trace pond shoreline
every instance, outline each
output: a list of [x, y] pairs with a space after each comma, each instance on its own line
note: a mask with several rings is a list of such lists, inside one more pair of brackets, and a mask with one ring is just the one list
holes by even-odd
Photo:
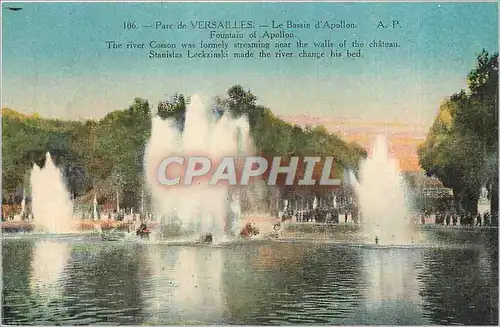
[[[287, 222], [282, 223], [283, 231], [290, 232], [322, 233], [329, 232], [355, 232], [360, 230], [362, 226], [351, 223], [332, 224], [308, 222]], [[129, 226], [135, 222], [114, 221], [102, 220], [97, 221], [85, 220], [77, 221], [77, 229], [83, 231], [87, 231], [95, 229], [98, 225], [103, 230], [117, 229], [120, 230], [128, 230]], [[451, 225], [449, 226], [437, 224], [425, 224], [423, 225], [415, 225], [416, 228], [422, 230], [479, 230], [497, 230], [499, 226], [455, 226]], [[4, 221], [0, 223], [2, 232], [7, 233], [26, 232], [30, 232], [34, 230], [34, 224], [29, 222], [21, 221]]]

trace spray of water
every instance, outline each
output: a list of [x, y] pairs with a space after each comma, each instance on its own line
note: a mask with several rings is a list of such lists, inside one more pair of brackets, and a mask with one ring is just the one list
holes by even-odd
[[240, 193], [235, 191], [232, 195], [230, 206], [229, 219], [230, 217], [229, 224], [230, 228], [229, 232], [233, 235], [237, 235], [237, 234], [241, 227], [241, 224], [240, 224], [242, 216], [241, 204], [241, 200]]
[[51, 233], [69, 233], [74, 231], [73, 208], [73, 204], [71, 200], [60, 170], [55, 166], [49, 153], [47, 153], [44, 167], [42, 168], [34, 164], [31, 174], [32, 204], [32, 210], [34, 218], [33, 222], [36, 230]]
[[256, 179], [251, 183], [244, 188], [244, 192], [241, 191], [242, 205], [246, 214], [252, 216], [266, 217], [270, 215], [269, 208], [269, 189], [264, 179]]
[[379, 136], [376, 140], [373, 147], [371, 157], [368, 158], [361, 164], [359, 174], [359, 183], [354, 176], [350, 176], [351, 183], [353, 184], [357, 194], [358, 202], [362, 216], [362, 230], [368, 241], [373, 241], [376, 237], [381, 244], [409, 244], [415, 242], [417, 236], [410, 218], [406, 202], [405, 188], [403, 179], [397, 161], [389, 155], [389, 150], [387, 141], [385, 137]]
[[93, 218], [94, 220], [98, 220], [98, 214], [97, 203], [97, 199], [95, 195], [94, 194], [93, 205]]
[[166, 217], [162, 217], [163, 220], [174, 216], [176, 212], [175, 207], [179, 195], [177, 190], [172, 190], [164, 187], [159, 184], [157, 178], [157, 172], [158, 164], [168, 155], [173, 155], [181, 153], [180, 135], [175, 126], [174, 122], [169, 120], [163, 120], [157, 116], [152, 118], [151, 136], [147, 145], [144, 160], [146, 184], [148, 185], [151, 196], [151, 211], [157, 214], [166, 215]]
[[21, 203], [21, 214], [20, 214], [22, 218], [25, 215], [26, 211], [26, 203], [25, 190], [23, 190], [23, 195]]
[[[211, 233], [215, 235], [222, 235], [234, 228], [234, 219], [229, 219], [233, 210], [236, 216], [240, 213], [239, 202], [239, 195], [231, 196], [231, 192], [239, 192], [222, 186], [215, 187], [208, 185], [208, 180], [189, 186], [178, 186], [171, 188], [160, 185], [157, 178], [157, 169], [161, 161], [169, 156], [181, 156], [186, 158], [192, 156], [209, 156], [213, 162], [218, 163], [223, 157], [247, 154], [252, 151], [248, 122], [245, 118], [231, 119], [227, 114], [217, 120], [211, 109], [210, 101], [198, 95], [194, 95], [186, 111], [184, 130], [181, 135], [174, 122], [156, 117], [152, 119], [151, 137], [147, 146], [144, 160], [147, 184], [151, 193], [152, 209], [155, 214], [161, 216], [164, 223], [168, 225], [177, 224], [184, 233], [190, 234]], [[231, 198], [236, 199], [235, 203], [231, 205]]]

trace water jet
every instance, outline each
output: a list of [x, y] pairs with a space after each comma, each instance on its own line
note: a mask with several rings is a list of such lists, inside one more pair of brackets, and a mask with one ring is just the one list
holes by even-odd
[[391, 244], [412, 244], [417, 235], [410, 218], [404, 182], [397, 161], [390, 156], [387, 139], [383, 136], [378, 136], [373, 146], [371, 156], [361, 163], [359, 173], [359, 182], [352, 172], [349, 179], [353, 185], [356, 193], [358, 205], [362, 215], [362, 230], [366, 240], [370, 241], [374, 239], [376, 243]]
[[51, 233], [70, 233], [74, 231], [73, 206], [72, 202], [61, 172], [59, 168], [57, 168], [52, 160], [50, 153], [46, 152], [46, 157], [45, 164], [42, 169], [36, 164], [34, 164], [31, 173], [32, 207], [32, 212], [34, 217], [33, 222], [36, 230]]
[[194, 95], [186, 109], [184, 129], [182, 133], [173, 120], [164, 120], [157, 116], [153, 117], [151, 135], [147, 145], [144, 160], [146, 182], [151, 194], [151, 205], [153, 213], [160, 218], [161, 224], [169, 226], [178, 226], [181, 234], [188, 235], [212, 234], [215, 238], [233, 233], [238, 226], [238, 218], [241, 214], [239, 190], [228, 186], [220, 185], [216, 187], [209, 185], [207, 180], [198, 181], [195, 185], [179, 185], [173, 188], [160, 185], [157, 175], [159, 165], [165, 158], [175, 156], [183, 157], [202, 156], [208, 157], [215, 162], [220, 162], [222, 158], [251, 154], [253, 147], [249, 134], [249, 126], [246, 117], [234, 119], [227, 114], [217, 117], [208, 100], [199, 95]]

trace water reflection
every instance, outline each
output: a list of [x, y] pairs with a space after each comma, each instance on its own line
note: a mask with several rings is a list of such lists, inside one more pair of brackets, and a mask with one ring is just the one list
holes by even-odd
[[223, 262], [222, 249], [217, 249], [202, 247], [166, 247], [158, 246], [149, 249], [147, 254], [151, 280], [143, 291], [146, 298], [145, 311], [145, 316], [148, 323], [191, 324], [195, 323], [212, 324], [222, 323], [224, 314], [224, 304], [222, 300], [221, 282]]
[[60, 280], [63, 276], [64, 269], [67, 264], [70, 254], [71, 249], [69, 243], [63, 243], [52, 240], [43, 240], [45, 241], [40, 241], [35, 244], [34, 254], [32, 264], [30, 285], [36, 293], [43, 295], [43, 300], [45, 305], [60, 298], [62, 294], [62, 290]]
[[106, 322], [116, 324], [140, 324], [143, 304], [140, 286], [140, 282], [143, 278], [140, 273], [140, 266], [145, 264], [142, 254], [143, 249], [140, 245], [132, 244], [124, 244], [102, 243], [85, 243], [74, 247], [67, 272], [66, 281], [64, 292], [65, 296], [63, 304], [67, 311], [65, 324], [85, 324], [101, 322]]
[[[493, 262], [485, 256], [479, 254], [477, 249], [450, 249], [443, 251], [436, 249], [427, 249], [424, 258], [424, 269], [418, 278], [422, 281], [421, 294], [424, 300], [424, 314], [433, 324], [498, 324], [498, 279], [491, 276], [492, 265], [497, 259]], [[450, 263], [450, 257], [454, 259]]]
[[247, 246], [243, 249], [232, 249], [235, 253], [231, 255], [232, 261], [225, 268], [224, 286], [231, 322], [236, 324], [335, 323], [346, 321], [360, 304], [360, 291], [359, 286], [362, 280], [358, 264], [360, 260], [358, 249], [349, 248], [326, 248], [309, 244], [284, 244], [263, 245], [256, 247]]
[[3, 280], [3, 310], [4, 318], [2, 322], [15, 324], [36, 322], [40, 324], [63, 320], [64, 312], [59, 303], [63, 297], [62, 286], [64, 279], [64, 272], [70, 252], [70, 248], [68, 244], [50, 240], [35, 242], [27, 240], [17, 240], [13, 242], [4, 242], [2, 254]]
[[372, 323], [389, 324], [425, 324], [425, 320], [421, 318], [421, 311], [419, 307], [421, 303], [418, 280], [416, 278], [421, 260], [421, 251], [417, 249], [407, 249], [386, 248], [382, 249], [366, 249], [363, 253], [363, 269], [366, 282], [366, 287], [364, 292], [365, 300], [365, 309], [369, 312]]
[[57, 241], [10, 240], [3, 242], [3, 324], [134, 324], [164, 325], [169, 324], [336, 324], [350, 325], [369, 324], [427, 324], [432, 323], [484, 324], [498, 323], [498, 251], [493, 239], [482, 243], [470, 237], [470, 243], [465, 246], [402, 249], [316, 244], [304, 242], [252, 242], [219, 248], [212, 246], [176, 246], [105, 242], [99, 240]]
[[29, 240], [17, 240], [14, 242], [2, 241], [2, 324], [28, 323], [32, 321], [30, 310], [26, 305], [32, 294], [31, 289], [27, 286], [30, 282], [31, 265], [33, 253], [33, 241]]

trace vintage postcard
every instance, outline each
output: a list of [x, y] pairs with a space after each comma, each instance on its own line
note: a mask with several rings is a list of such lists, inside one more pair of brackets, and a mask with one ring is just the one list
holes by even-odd
[[3, 2], [1, 10], [2, 38], [2, 296], [1, 325], [498, 325], [498, 22], [499, 2]]

